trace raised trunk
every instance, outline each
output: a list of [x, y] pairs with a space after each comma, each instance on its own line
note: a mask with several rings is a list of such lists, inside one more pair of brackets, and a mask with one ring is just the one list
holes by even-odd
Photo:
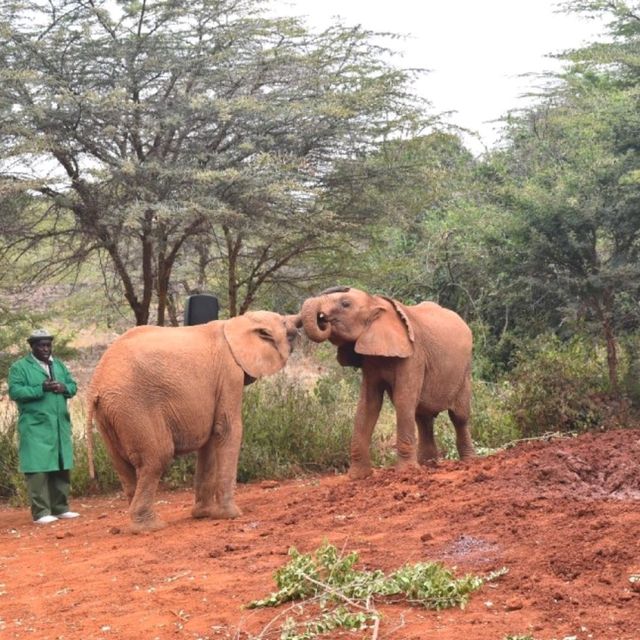
[[310, 298], [303, 303], [300, 314], [304, 331], [310, 340], [320, 343], [329, 339], [331, 332], [331, 326], [328, 322], [324, 322], [321, 327], [320, 304], [321, 301], [317, 298]]

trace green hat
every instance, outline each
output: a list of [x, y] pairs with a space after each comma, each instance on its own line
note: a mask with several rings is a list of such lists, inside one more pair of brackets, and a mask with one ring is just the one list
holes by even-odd
[[41, 329], [36, 329], [32, 331], [31, 335], [27, 339], [28, 343], [32, 344], [41, 340], [53, 340], [54, 336], [51, 333], [44, 329], [40, 328]]

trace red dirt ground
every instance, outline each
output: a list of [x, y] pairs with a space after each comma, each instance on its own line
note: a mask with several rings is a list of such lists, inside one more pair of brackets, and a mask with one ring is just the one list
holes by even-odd
[[[466, 610], [427, 611], [405, 603], [379, 605], [384, 616], [376, 637], [406, 640], [502, 640], [508, 635], [532, 635], [537, 640], [559, 639], [636, 640], [640, 638], [640, 583], [629, 579], [640, 574], [640, 430], [628, 429], [548, 441], [524, 443], [493, 456], [467, 462], [441, 462], [437, 467], [400, 475], [389, 469], [379, 470], [368, 480], [353, 483], [344, 476], [328, 476], [239, 486], [236, 498], [245, 515], [234, 521], [195, 521], [189, 515], [193, 496], [188, 491], [161, 493], [157, 511], [170, 525], [160, 532], [136, 536], [127, 533], [126, 501], [120, 496], [78, 499], [72, 505], [83, 517], [40, 527], [32, 524], [26, 509], [0, 508], [0, 636], [7, 639], [216, 639], [257, 637], [277, 614], [287, 608], [248, 610], [242, 606], [275, 590], [272, 573], [286, 562], [291, 545], [304, 552], [316, 549], [325, 539], [346, 551], [359, 550], [362, 567], [391, 571], [406, 563], [438, 560], [462, 573], [484, 574], [504, 566], [510, 573], [474, 593]], [[372, 638], [373, 629], [328, 637]], [[283, 617], [274, 622], [265, 637], [274, 638]]]

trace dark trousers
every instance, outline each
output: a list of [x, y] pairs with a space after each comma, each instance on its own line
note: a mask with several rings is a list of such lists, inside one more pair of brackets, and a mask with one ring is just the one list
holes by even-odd
[[25, 477], [31, 506], [31, 511], [34, 521], [45, 515], [58, 515], [68, 511], [68, 499], [70, 488], [70, 474], [69, 470], [35, 473], [26, 473]]

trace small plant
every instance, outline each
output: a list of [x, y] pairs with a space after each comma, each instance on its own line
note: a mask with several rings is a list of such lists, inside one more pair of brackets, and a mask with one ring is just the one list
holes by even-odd
[[[283, 628], [283, 638], [311, 638], [336, 628], [359, 628], [370, 623], [377, 624], [381, 616], [372, 605], [376, 596], [389, 603], [402, 599], [414, 605], [436, 610], [457, 606], [464, 607], [473, 591], [478, 589], [485, 583], [507, 573], [505, 568], [484, 578], [472, 575], [456, 578], [451, 571], [439, 563], [420, 563], [404, 566], [389, 575], [380, 570], [368, 571], [354, 568], [359, 558], [355, 551], [342, 556], [336, 547], [326, 542], [313, 553], [301, 554], [293, 547], [289, 552], [291, 559], [288, 564], [277, 570], [274, 576], [278, 590], [266, 598], [249, 603], [247, 608], [272, 607], [291, 601], [312, 600], [320, 606], [321, 617], [301, 625], [290, 618]], [[302, 629], [302, 635], [285, 635], [287, 625], [294, 630]]]

